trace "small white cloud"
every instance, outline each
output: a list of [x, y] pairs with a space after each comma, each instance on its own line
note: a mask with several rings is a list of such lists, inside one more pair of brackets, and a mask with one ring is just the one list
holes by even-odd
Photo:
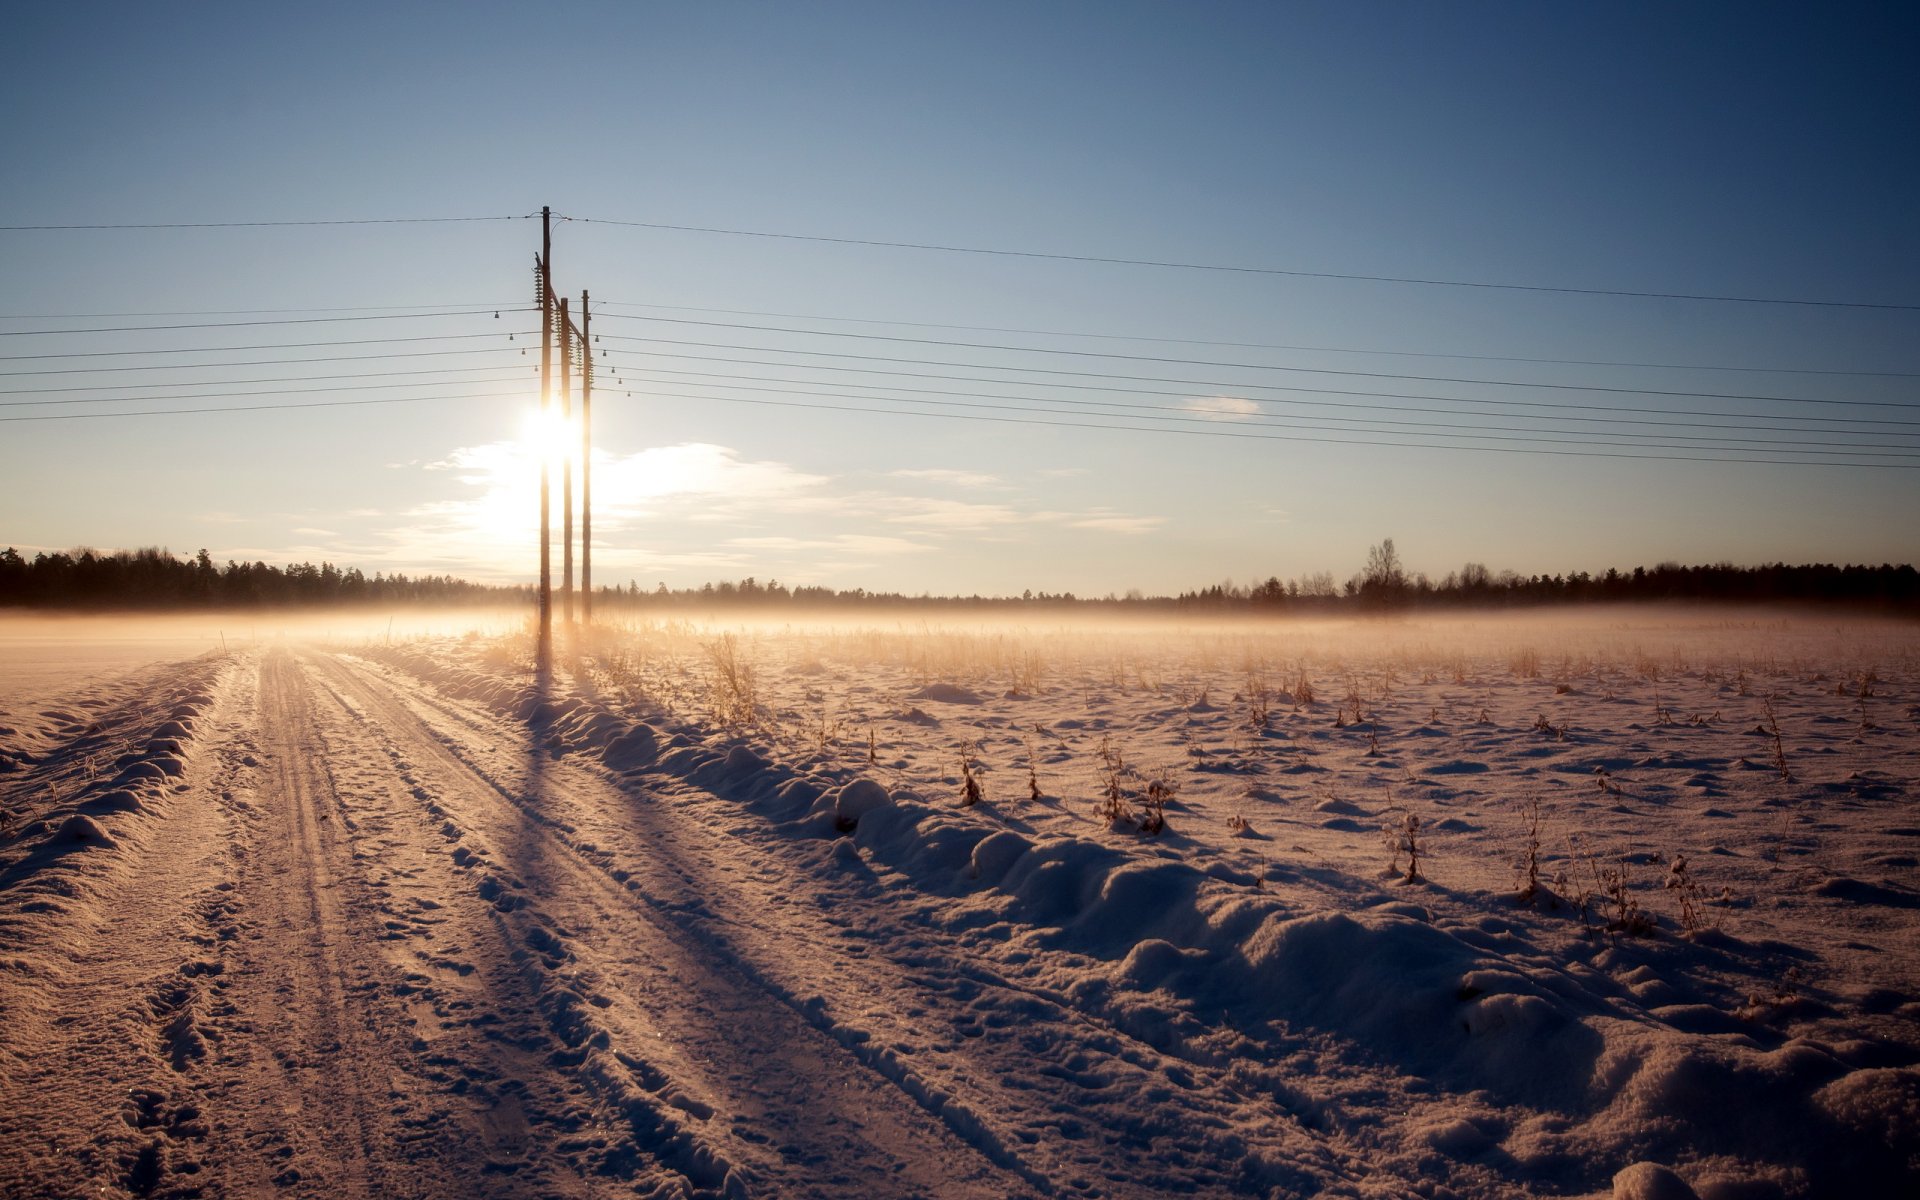
[[813, 539], [778, 536], [744, 537], [730, 539], [726, 544], [731, 547], [768, 552], [798, 553], [820, 551], [876, 555], [893, 555], [925, 552], [934, 549], [930, 545], [904, 538], [859, 534], [843, 534], [828, 538]]
[[1129, 534], [1141, 534], [1150, 532], [1165, 524], [1166, 518], [1149, 516], [1134, 516], [1108, 511], [1097, 510], [1089, 514], [1068, 520], [1066, 524], [1070, 527]]
[[959, 487], [980, 488], [1000, 486], [1003, 482], [996, 476], [978, 472], [940, 468], [924, 468], [920, 469], [899, 469], [889, 472], [892, 477], [915, 479], [947, 484]]
[[1227, 421], [1240, 421], [1258, 415], [1263, 411], [1257, 402], [1239, 397], [1218, 396], [1188, 398], [1181, 401], [1180, 407], [1210, 420]]
[[1006, 505], [981, 504], [945, 499], [899, 497], [891, 500], [892, 515], [885, 518], [889, 523], [919, 526], [929, 529], [950, 532], [977, 530], [1021, 522], [1027, 518]]
[[337, 537], [340, 535], [335, 531], [311, 527], [295, 527], [290, 532], [318, 537]]

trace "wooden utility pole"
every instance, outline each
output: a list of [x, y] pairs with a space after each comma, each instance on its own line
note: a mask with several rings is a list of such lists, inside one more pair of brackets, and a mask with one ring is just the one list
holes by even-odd
[[[542, 341], [540, 375], [542, 420], [548, 419], [551, 402], [551, 353], [554, 330], [553, 293], [551, 285], [551, 244], [550, 207], [542, 206], [542, 251], [537, 267], [539, 298], [542, 316]], [[552, 633], [549, 470], [543, 448], [540, 454], [539, 488], [540, 526], [539, 640], [542, 661], [550, 654]]]
[[592, 593], [591, 574], [591, 404], [593, 373], [593, 353], [590, 332], [589, 293], [583, 289], [581, 311], [581, 340], [583, 355], [581, 379], [581, 620], [584, 625], [591, 622]]
[[[563, 558], [562, 595], [564, 620], [570, 625], [574, 622], [573, 591], [573, 512], [572, 459], [564, 439], [555, 439], [562, 455]], [[560, 340], [561, 377], [560, 400], [560, 429], [564, 434], [565, 425], [571, 420], [571, 404], [574, 331], [568, 312], [568, 299], [561, 296], [558, 300], [558, 324]]]

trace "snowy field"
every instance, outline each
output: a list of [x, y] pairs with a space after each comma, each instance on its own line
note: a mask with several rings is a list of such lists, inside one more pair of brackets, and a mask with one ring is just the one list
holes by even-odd
[[530, 635], [512, 619], [309, 618], [298, 628], [248, 617], [0, 624], [0, 1195], [15, 1196], [1000, 1196], [1865, 1197], [1920, 1195], [1920, 627], [1840, 617], [1624, 609], [1466, 618], [1168, 623], [908, 614], [776, 623], [614, 617], [539, 669]]

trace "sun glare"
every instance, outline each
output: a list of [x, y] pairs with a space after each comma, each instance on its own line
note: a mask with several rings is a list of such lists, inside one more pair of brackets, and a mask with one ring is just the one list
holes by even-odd
[[544, 461], [552, 470], [577, 460], [578, 428], [575, 422], [563, 417], [554, 409], [531, 409], [523, 416], [520, 442], [524, 452], [535, 465]]

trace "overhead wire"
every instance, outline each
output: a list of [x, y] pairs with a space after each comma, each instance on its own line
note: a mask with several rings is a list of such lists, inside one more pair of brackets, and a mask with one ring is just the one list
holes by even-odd
[[[1837, 448], [1858, 448], [1860, 442], [1810, 442], [1805, 438], [1728, 437], [1725, 432], [1709, 437], [1656, 431], [1674, 427], [1746, 432], [1749, 426], [1710, 422], [1649, 420], [1641, 418], [1569, 416], [1557, 411], [1544, 415], [1532, 413], [1491, 412], [1481, 407], [1461, 408], [1477, 401], [1448, 397], [1422, 397], [1455, 401], [1450, 407], [1438, 409], [1412, 405], [1382, 405], [1288, 398], [1264, 402], [1294, 407], [1330, 408], [1367, 413], [1366, 417], [1321, 416], [1318, 420], [1351, 424], [1359, 420], [1424, 428], [1473, 431], [1542, 432], [1540, 424], [1585, 424], [1629, 427], [1618, 434], [1648, 440], [1659, 439], [1725, 443], [1736, 442], [1762, 446], [1813, 445]], [[623, 367], [602, 369], [619, 378], [628, 373], [688, 376], [696, 386], [737, 388], [752, 391], [780, 391], [760, 385], [779, 384], [789, 388], [849, 387], [866, 392], [900, 392], [980, 400], [1012, 400], [1032, 404], [1182, 414], [1185, 420], [1194, 412], [1260, 422], [1275, 419], [1275, 414], [1264, 411], [1254, 414], [1220, 408], [1186, 392], [1165, 389], [1067, 384], [1078, 390], [1181, 397], [1189, 402], [1180, 406], [1142, 405], [1107, 399], [1075, 400], [1059, 397], [959, 391], [903, 385], [899, 383], [870, 384], [685, 370], [681, 368]], [[1872, 437], [1885, 444], [1887, 439], [1912, 438], [1916, 434], [1857, 428], [1864, 425], [1920, 425], [1920, 421], [1889, 421], [1884, 419], [1844, 420], [1836, 418], [1800, 417], [1790, 419], [1822, 423], [1825, 427], [1761, 425], [1765, 433], [1817, 434], [1826, 437]], [[1482, 417], [1533, 422], [1526, 426], [1494, 426], [1478, 423], [1398, 421], [1382, 414], [1420, 413], [1458, 417]], [[766, 360], [737, 360], [759, 365], [804, 370], [826, 369], [842, 373], [923, 378], [925, 373], [876, 371], [866, 368], [822, 368], [810, 363], [777, 363]], [[1001, 388], [1020, 381], [976, 376], [935, 376], [931, 377], [993, 384]], [[1616, 412], [1613, 406], [1577, 406], [1581, 411]], [[844, 393], [798, 392], [802, 395], [830, 394], [847, 398]], [[1584, 435], [1588, 430], [1547, 430]], [[702, 379], [718, 379], [730, 382], [705, 384]], [[1713, 413], [1700, 415], [1732, 416], [1737, 414]], [[1509, 405], [1514, 402], [1492, 401], [1495, 405]], [[659, 357], [699, 357], [668, 354]]]
[[1583, 296], [1892, 311], [1920, 311], [1920, 304], [1803, 298], [1531, 284], [1389, 275], [1064, 253], [937, 243], [801, 234], [783, 232], [553, 214], [562, 221], [675, 232], [996, 257], [1329, 280]]
[[500, 393], [472, 393], [452, 396], [388, 397], [353, 400], [299, 402], [288, 404], [265, 404], [105, 413], [93, 412], [0, 416], [0, 422], [11, 423], [68, 420], [195, 415], [245, 412], [288, 411], [311, 409], [510, 398], [518, 393], [504, 392]]
[[[1622, 449], [1570, 449], [1531, 444], [1545, 439], [1492, 439], [1504, 441], [1529, 441], [1526, 445], [1485, 445], [1488, 439], [1472, 435], [1397, 434], [1387, 430], [1385, 437], [1451, 438], [1451, 443], [1327, 436], [1308, 427], [1309, 433], [1262, 433], [1245, 429], [1198, 429], [1132, 425], [1083, 420], [1043, 420], [1033, 415], [1009, 416], [826, 404], [808, 400], [757, 400], [753, 398], [654, 392], [655, 397], [874, 415], [909, 416], [990, 423], [1253, 440], [1546, 455], [1551, 456], [1749, 464], [1920, 469], [1920, 464], [1835, 459], [1832, 455], [1819, 460], [1767, 458], [1758, 455], [1780, 451], [1676, 454], [1635, 453]], [[39, 421], [201, 415], [246, 412], [298, 411], [307, 409], [509, 398], [517, 393], [509, 391], [438, 396], [390, 397], [106, 413], [71, 413], [0, 416], [0, 423]], [[1568, 443], [1576, 446], [1608, 443]]]
[[[820, 351], [743, 344], [702, 342], [608, 334], [602, 336], [618, 341], [687, 346], [910, 365], [947, 367], [1047, 376], [1046, 385], [1085, 390], [1095, 386], [1056, 381], [1060, 379], [1094, 379], [1173, 384], [1232, 393], [1251, 391], [1339, 395], [1370, 398], [1412, 399], [1488, 405], [1676, 415], [1723, 416], [1742, 415], [1715, 410], [1652, 408], [1622, 405], [1572, 404], [1512, 399], [1470, 398], [1422, 393], [1391, 392], [1231, 381], [1187, 379], [1027, 366], [1017, 366], [860, 354], [842, 351]], [[884, 374], [1000, 383], [1019, 382], [976, 376], [927, 375], [895, 371], [879, 372], [869, 368], [745, 359], [647, 350], [649, 354], [665, 357], [801, 368], [809, 370]], [[1851, 407], [1850, 401], [1806, 399], [1805, 403]], [[1749, 414], [1756, 420], [1786, 419], [1773, 414]], [[1796, 416], [1794, 420], [1827, 421], [1831, 418]], [[1876, 423], [1894, 423], [1875, 418]]]
[[337, 323], [383, 320], [423, 319], [492, 314], [497, 319], [501, 312], [526, 312], [527, 308], [501, 309], [474, 309], [455, 312], [415, 312], [352, 316], [315, 317], [158, 325], [95, 327], [43, 330], [16, 330], [0, 331], [0, 337], [26, 337], [104, 333], [149, 332], [199, 329]]
[[[356, 391], [403, 387], [433, 386], [434, 381], [407, 380], [380, 384], [334, 384], [313, 388], [290, 388], [164, 396], [122, 396], [0, 401], [0, 407], [18, 407], [42, 405], [99, 404], [149, 401], [211, 399], [225, 397], [310, 394], [316, 392]], [[251, 380], [219, 381], [215, 383], [295, 382], [336, 378], [367, 378], [366, 374], [337, 376], [292, 377], [282, 380]], [[466, 374], [482, 371], [494, 373], [519, 369], [511, 367], [484, 367], [467, 369]], [[493, 381], [443, 378], [438, 382], [449, 384], [462, 384]], [[444, 376], [444, 372], [400, 372], [371, 374], [431, 374]], [[25, 394], [24, 390], [0, 390], [0, 396]], [[180, 383], [154, 386], [213, 386], [208, 384]], [[86, 389], [44, 389], [49, 392]]]
[[1920, 372], [1908, 372], [1789, 367], [1769, 367], [1495, 355], [1205, 339], [1000, 326], [987, 326], [756, 310], [747, 310], [596, 300], [596, 308], [639, 308], [798, 320], [1104, 340], [1356, 355], [1639, 369], [1855, 377], [1920, 378]]
[[[1747, 450], [1756, 447], [1767, 447], [1769, 452], [1800, 455], [1827, 453], [1827, 449], [1803, 449], [1808, 446], [1838, 449], [1847, 454], [1879, 458], [1920, 458], [1920, 444], [1900, 450], [1870, 450], [1851, 442], [1712, 437], [1678, 434], [1645, 434], [1632, 441], [1599, 441], [1611, 431], [1573, 431], [1368, 418], [1323, 417], [1318, 420], [1354, 423], [1371, 420], [1373, 424], [1427, 430], [1462, 431], [1440, 435], [1501, 441], [1528, 441], [1552, 444], [1659, 445], [1675, 442], [1705, 442], [1703, 449]], [[1165, 422], [1218, 424], [1224, 419], [1240, 425], [1254, 425], [1296, 429], [1322, 428], [1270, 414], [1247, 414], [1228, 409], [1184, 408], [1091, 401], [1073, 402], [1039, 399], [1040, 403], [1123, 410], [1119, 412], [1090, 412], [1085, 415]], [[949, 405], [955, 407], [1027, 412], [1036, 411], [1018, 406], [950, 399], [922, 400], [891, 396], [851, 396], [836, 392], [793, 392], [783, 388], [732, 384], [700, 386], [726, 386], [748, 391], [918, 405]], [[1504, 437], [1499, 434], [1554, 434], [1576, 435], [1572, 437]], [[1367, 426], [1357, 432], [1397, 432]], [[1002, 399], [1037, 399], [1026, 397], [998, 397]], [[1037, 411], [1064, 411], [1057, 408]]]
[[[619, 313], [609, 315], [616, 319], [643, 320], [762, 332], [820, 336], [966, 349], [1104, 359], [1183, 366], [1195, 366], [1419, 382], [1450, 383], [1463, 385], [1595, 392], [1615, 394], [1758, 401], [1785, 403], [1845, 403], [1900, 408], [1920, 408], [1920, 402], [1868, 401], [1829, 401], [1789, 396], [1530, 381], [1504, 380], [1255, 363], [1145, 355], [1051, 347], [1034, 347], [854, 332], [814, 331], [783, 327], [674, 318], [645, 317]], [[679, 344], [710, 345], [697, 342], [678, 342], [674, 339], [647, 339]]]
[[[985, 371], [1016, 378], [939, 374], [803, 362], [742, 359], [650, 349], [645, 353], [662, 358], [735, 363], [793, 370], [979, 382], [1003, 388], [1038, 382], [1052, 388], [1171, 396], [1181, 394], [1152, 388], [1117, 386], [1126, 383], [1170, 384], [1234, 392], [1257, 391], [1289, 394], [1263, 403], [1294, 408], [1346, 409], [1368, 415], [1351, 416], [1229, 411], [1191, 402], [1177, 407], [1103, 399], [1012, 395], [846, 382], [839, 385], [865, 392], [911, 392], [937, 400], [895, 395], [848, 395], [842, 392], [814, 390], [835, 386], [829, 381], [644, 368], [649, 373], [731, 380], [725, 383], [692, 382], [696, 387], [774, 393], [787, 399], [757, 401], [747, 397], [658, 392], [654, 395], [737, 403], [782, 404], [793, 407], [1075, 427], [1277, 439], [1388, 445], [1435, 445], [1434, 438], [1445, 441], [1435, 448], [1498, 450], [1539, 453], [1575, 453], [1592, 458], [1598, 452], [1548, 449], [1556, 446], [1696, 450], [1710, 456], [1696, 461], [1804, 462], [1820, 458], [1814, 465], [1845, 465], [1833, 459], [1851, 460], [1854, 465], [1890, 466], [1898, 463], [1858, 461], [1865, 459], [1904, 459], [1920, 457], [1906, 443], [1886, 441], [1914, 435], [1838, 426], [1920, 425], [1911, 421], [1744, 413], [1452, 396], [1259, 383], [1174, 379], [1157, 376], [974, 362], [959, 362], [779, 346], [748, 345], [599, 333], [617, 342], [748, 352], [805, 358]], [[1421, 382], [1459, 387], [1569, 391], [1628, 396], [1716, 400], [1787, 405], [1826, 405], [1906, 410], [1920, 407], [1919, 403], [1701, 391], [1531, 380], [1495, 379], [1220, 360], [903, 335], [605, 311], [607, 307], [666, 307], [602, 304], [601, 317], [810, 338], [839, 338], [1015, 355], [1061, 356], [1117, 362], [1369, 380]], [[0, 402], [3, 407], [75, 406], [284, 396], [488, 382], [449, 378], [449, 367], [413, 371], [383, 371], [225, 380], [214, 379], [91, 384], [49, 388], [0, 389], [0, 394], [16, 395], [108, 391], [123, 393], [192, 388], [228, 388], [258, 383], [326, 383], [322, 386], [242, 391], [203, 391], [180, 395], [118, 395]], [[247, 320], [0, 331], [0, 337], [69, 336], [90, 334], [168, 332], [185, 330], [477, 316], [529, 312], [525, 306], [454, 307], [417, 305], [377, 309], [270, 309], [132, 314], [124, 316], [245, 316]], [[1409, 356], [1564, 365], [1662, 368], [1661, 364], [1606, 363], [1484, 355], [1451, 355], [1208, 341], [1168, 338], [1128, 339], [1115, 335], [965, 326], [943, 326], [917, 322], [861, 322], [920, 328], [978, 330], [1032, 337], [1073, 337], [1337, 353], [1403, 353]], [[46, 361], [114, 357], [225, 353], [452, 341], [500, 336], [495, 333], [339, 340], [334, 341], [0, 356], [0, 361]], [[45, 414], [0, 418], [11, 421], [81, 417], [153, 416], [329, 407], [370, 403], [407, 403], [458, 397], [386, 397], [375, 400], [331, 401], [135, 411]], [[1725, 432], [1707, 436], [1663, 431], [1674, 427], [1746, 432], [1745, 427], [1715, 423], [1643, 419], [1622, 414], [1739, 418], [1760, 424], [1762, 432], [1877, 438], [1874, 449], [1859, 442], [1732, 436]], [[1449, 286], [1494, 286], [1526, 291], [1557, 291], [1610, 295], [1644, 295], [1675, 299], [1729, 299], [1755, 303], [1775, 302], [1751, 298], [1606, 291], [1371, 276], [1323, 276], [1406, 283], [1440, 283]], [[0, 372], [9, 375], [177, 370], [205, 372], [223, 365], [205, 363], [151, 363], [134, 366], [46, 368]], [[257, 360], [228, 366], [261, 365], [497, 352], [509, 346], [492, 351], [468, 350], [419, 351]], [[1449, 405], [1441, 408], [1291, 398], [1295, 396], [1345, 396], [1375, 400], [1424, 400]], [[1319, 273], [1260, 268], [1224, 268], [1144, 260], [1084, 259], [1150, 266], [1188, 266], [1322, 277]], [[902, 243], [868, 244], [977, 253], [1006, 253], [1024, 257], [1081, 259], [1080, 257]], [[1367, 442], [1348, 438], [1300, 437], [1298, 432], [1371, 434], [1391, 438], [1423, 438], [1426, 442]], [[1405, 413], [1531, 422], [1512, 425], [1398, 419]], [[397, 221], [212, 223], [196, 226], [126, 226], [132, 228], [237, 226], [255, 224], [401, 224]], [[856, 400], [914, 408], [860, 409], [811, 402], [801, 397]], [[775, 319], [855, 323], [855, 319], [771, 314]], [[508, 371], [510, 367], [451, 368], [452, 373], [467, 375]], [[339, 380], [391, 379], [402, 376], [434, 376], [434, 381], [410, 378], [403, 382], [343, 383]], [[1175, 428], [1179, 426], [1222, 424], [1221, 418], [1233, 418], [1235, 430]], [[98, 319], [119, 315], [12, 317], [6, 319]], [[1828, 425], [1825, 429], [1779, 425], [1785, 419]], [[1253, 433], [1247, 426], [1294, 431], [1286, 435]], [[1804, 371], [1808, 374], [1898, 375], [1894, 373]], [[1766, 370], [1762, 368], [1723, 368], [1671, 365], [1680, 369]], [[1611, 427], [1599, 429], [1551, 428], [1555, 425], [1579, 424]], [[1611, 457], [1659, 457], [1673, 459], [1675, 455], [1607, 454]], [[739, 310], [678, 310], [743, 315]], [[1603, 412], [1613, 416], [1562, 415], [1581, 412]], [[1489, 409], [1534, 409], [1542, 412], [1502, 412]], [[1847, 304], [1841, 307], [1920, 307]], [[1059, 420], [1055, 417], [1087, 417], [1095, 420]], [[1018, 416], [992, 416], [985, 413], [1014, 413]], [[1327, 430], [1327, 424], [1352, 427]], [[1102, 380], [1097, 385], [1073, 380]]]
[[477, 223], [529, 219], [541, 214], [529, 214], [439, 217], [248, 221], [39, 224], [0, 225], [0, 232], [207, 229], [394, 225]]
[[1872, 468], [1903, 470], [1920, 469], [1920, 464], [1768, 459], [1749, 456], [1671, 455], [1628, 453], [1620, 451], [1582, 451], [1533, 447], [1436, 445], [1428, 442], [1269, 434], [1238, 430], [1148, 428], [1083, 421], [1045, 421], [1024, 417], [1007, 417], [860, 407], [797, 401], [652, 393], [661, 397], [705, 400], [712, 402], [864, 414], [1053, 427], [1254, 440], [1448, 450], [1569, 457], [1827, 467]]
[[[1581, 296], [1890, 311], [1920, 311], [1920, 304], [1822, 298], [1761, 296], [1728, 293], [1606, 288], [1558, 284], [1537, 284], [1354, 272], [1317, 271], [1297, 268], [1069, 253], [935, 242], [837, 236], [585, 216], [554, 213], [556, 219], [568, 223], [747, 238], [1046, 261], [1112, 265], [1338, 281]], [[49, 223], [0, 225], [0, 232], [61, 232], [127, 230], [190, 230], [488, 223], [531, 219], [540, 213], [459, 216], [230, 221]]]
[[[1595, 457], [1780, 465], [1906, 467], [1904, 462], [1866, 461], [1862, 459], [1900, 459], [1912, 456], [1890, 451], [1791, 449], [1769, 445], [1683, 447], [1694, 454], [1657, 454], [1627, 451], [1674, 448], [1649, 441], [1617, 442], [1540, 436], [1542, 431], [1528, 431], [1529, 436], [1503, 437], [1480, 431], [1412, 433], [1368, 428], [1332, 431], [1341, 434], [1375, 434], [1372, 438], [1327, 435], [1323, 427], [1268, 420], [1262, 427], [1288, 429], [1287, 433], [1264, 433], [1242, 427], [1230, 430], [1186, 428], [1192, 424], [1216, 424], [1196, 416], [1144, 417], [1130, 412], [1097, 412], [1086, 415], [1109, 418], [1105, 421], [1065, 419], [1078, 414], [947, 400], [918, 402], [898, 397], [858, 397], [875, 403], [918, 404], [912, 409], [859, 407], [794, 398], [823, 396], [818, 392], [782, 393], [788, 398], [777, 400], [654, 391], [653, 396], [725, 403], [771, 405], [806, 409], [1062, 427], [1270, 440]], [[283, 411], [368, 405], [507, 398], [520, 392], [512, 391], [466, 392], [452, 396], [421, 396], [126, 411], [42, 414], [0, 417], [5, 422], [44, 420], [179, 416], [244, 412]], [[362, 385], [347, 389], [324, 388], [313, 392], [418, 385]], [[215, 397], [172, 397], [168, 399], [233, 398], [247, 393], [225, 393]], [[309, 389], [282, 389], [265, 395], [301, 394]], [[1151, 425], [1115, 423], [1144, 419], [1157, 422]], [[956, 408], [984, 409], [989, 411], [955, 412]], [[1796, 454], [1802, 457], [1763, 457]]]
[[273, 308], [210, 310], [165, 310], [130, 312], [78, 313], [0, 314], [0, 320], [100, 319], [137, 317], [262, 315], [293, 313], [402, 312], [431, 309], [468, 309], [505, 310], [519, 307], [521, 303], [517, 300], [499, 304], [471, 302], [419, 305], [380, 305], [333, 307]]
[[[1751, 429], [1751, 423], [1735, 424], [1695, 421], [1662, 421], [1640, 418], [1489, 412], [1484, 409], [1435, 408], [1407, 405], [1372, 405], [1335, 401], [1316, 401], [1285, 397], [1260, 403], [1305, 407], [1346, 409], [1373, 412], [1406, 412], [1461, 416], [1476, 416], [1570, 423], [1738, 430]], [[841, 381], [836, 385], [866, 391], [895, 391], [968, 397], [1013, 399], [1044, 403], [1128, 406], [1106, 401], [1075, 401], [1064, 398], [957, 391], [890, 384], [864, 384]], [[621, 368], [623, 374], [690, 376], [755, 383], [772, 382], [806, 386], [827, 386], [831, 381], [649, 367]], [[1920, 433], [1890, 433], [1883, 429], [1847, 429], [1800, 426], [1768, 426], [1770, 432], [1830, 434], [1849, 433], [1878, 436], [1920, 437]], [[1151, 395], [1197, 399], [1188, 391], [1126, 387], [1099, 387], [1092, 385], [1056, 385], [1135, 395]], [[1900, 425], [1920, 427], [1920, 420], [1892, 421], [1882, 419], [1850, 421], [1840, 418], [1795, 417], [1804, 421], [1823, 421], [1838, 425]], [[1580, 406], [1584, 409], [1612, 411], [1601, 406]], [[972, 378], [961, 376], [936, 376], [956, 380]], [[1235, 410], [1215, 409], [1206, 411], [1229, 413]], [[1174, 411], [1170, 406], [1145, 406]], [[981, 380], [985, 382], [1008, 383], [1013, 381]]]
[[[429, 335], [291, 343], [262, 343], [205, 347], [193, 347], [106, 351], [77, 351], [37, 354], [0, 354], [0, 362], [15, 361], [40, 361], [60, 359], [233, 352], [275, 349], [293, 349], [466, 340], [499, 337], [499, 332]], [[538, 330], [512, 330], [508, 336], [533, 336]]]
[[0, 377], [64, 375], [80, 375], [150, 371], [175, 371], [300, 364], [345, 363], [406, 358], [427, 358], [514, 353], [514, 346], [451, 350], [400, 351], [357, 355], [314, 356], [295, 358], [253, 359], [210, 363], [171, 363], [93, 367], [39, 368], [15, 371], [0, 370]]

